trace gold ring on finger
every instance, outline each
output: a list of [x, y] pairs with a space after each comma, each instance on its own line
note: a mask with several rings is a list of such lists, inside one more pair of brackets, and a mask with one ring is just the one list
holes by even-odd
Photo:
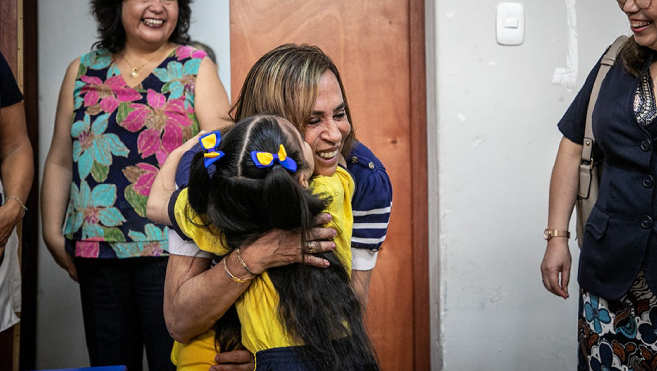
[[307, 247], [306, 249], [307, 253], [312, 254], [315, 252], [315, 242], [313, 241], [307, 243]]

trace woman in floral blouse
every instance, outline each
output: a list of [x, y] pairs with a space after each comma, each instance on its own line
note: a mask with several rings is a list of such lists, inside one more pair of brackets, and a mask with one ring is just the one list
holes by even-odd
[[172, 341], [166, 329], [162, 313], [164, 276], [167, 262], [167, 227], [150, 222], [145, 215], [146, 203], [154, 177], [168, 154], [202, 129], [209, 131], [220, 127], [228, 110], [228, 99], [217, 74], [217, 68], [204, 52], [186, 46], [191, 12], [188, 0], [93, 0], [92, 12], [97, 21], [100, 38], [92, 51], [74, 60], [67, 69], [60, 92], [51, 147], [45, 164], [42, 198], [44, 240], [55, 260], [80, 286], [86, 339], [92, 366], [124, 364], [132, 371], [141, 370], [142, 350], [145, 345], [150, 370], [174, 369], [169, 359]]

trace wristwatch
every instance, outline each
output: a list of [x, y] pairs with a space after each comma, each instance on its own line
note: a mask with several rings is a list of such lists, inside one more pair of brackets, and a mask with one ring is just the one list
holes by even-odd
[[549, 227], [544, 230], [543, 236], [546, 241], [548, 241], [554, 237], [563, 237], [570, 238], [570, 233], [569, 231], [555, 230], [549, 228]]

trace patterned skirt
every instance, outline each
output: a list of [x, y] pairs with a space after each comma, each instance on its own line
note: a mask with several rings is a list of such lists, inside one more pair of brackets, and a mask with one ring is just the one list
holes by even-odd
[[579, 347], [578, 356], [578, 370], [611, 371], [652, 371], [657, 369], [657, 296], [649, 288], [641, 271], [628, 293], [618, 300], [608, 300], [580, 289], [578, 328]]

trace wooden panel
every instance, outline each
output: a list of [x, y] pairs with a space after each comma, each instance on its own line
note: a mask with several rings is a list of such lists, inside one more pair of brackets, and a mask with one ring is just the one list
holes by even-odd
[[[237, 97], [246, 73], [255, 61], [266, 52], [283, 43], [308, 43], [318, 45], [331, 56], [340, 70], [352, 111], [357, 137], [371, 148], [384, 163], [392, 179], [394, 190], [394, 206], [387, 238], [373, 274], [368, 312], [368, 323], [383, 370], [429, 369], [429, 326], [427, 241], [426, 232], [426, 134], [426, 121], [424, 101], [424, 71], [423, 2], [414, 0], [414, 19], [421, 18], [420, 24], [411, 23], [409, 0], [352, 1], [338, 0], [329, 2], [298, 0], [267, 2], [255, 0], [231, 0], [231, 36], [232, 96]], [[421, 69], [411, 68], [411, 61], [421, 64]], [[413, 208], [414, 204], [420, 206], [416, 212]]]
[[17, 0], [0, 0], [0, 50], [7, 60], [12, 70], [16, 74], [18, 70], [18, 31]]

